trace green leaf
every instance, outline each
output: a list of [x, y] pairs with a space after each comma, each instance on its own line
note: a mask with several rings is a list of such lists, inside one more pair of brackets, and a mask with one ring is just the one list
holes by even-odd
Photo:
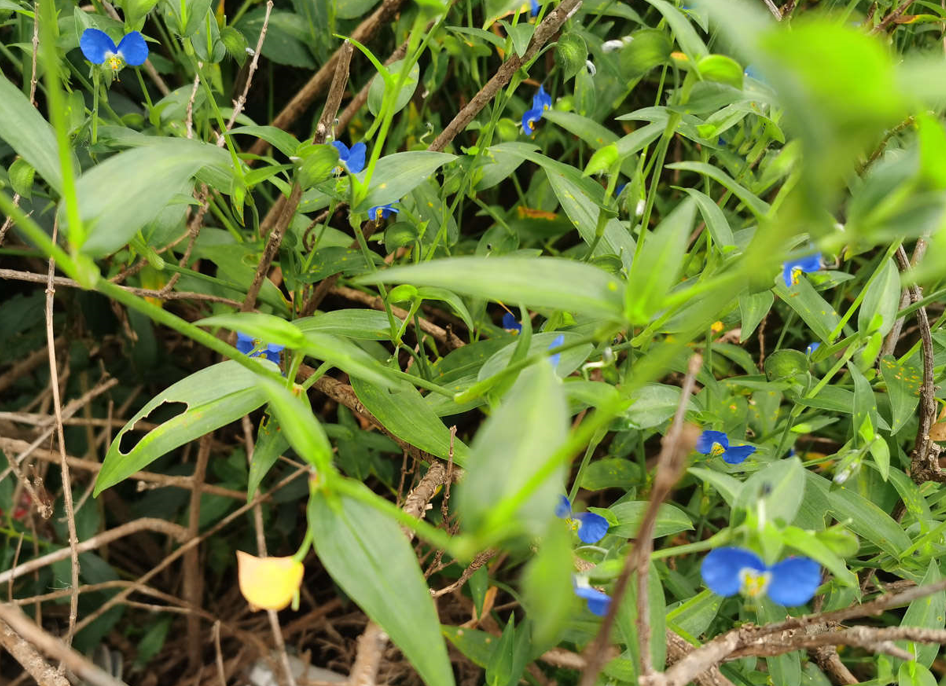
[[687, 471], [715, 488], [720, 494], [729, 506], [733, 507], [739, 495], [743, 485], [739, 480], [727, 474], [700, 467], [690, 467]]
[[305, 345], [305, 336], [292, 324], [281, 318], [271, 315], [261, 313], [241, 312], [220, 314], [199, 320], [195, 324], [199, 326], [220, 327], [242, 333], [260, 341], [264, 344], [279, 344], [291, 349], [299, 349]]
[[922, 384], [921, 371], [915, 367], [900, 363], [897, 359], [889, 355], [881, 359], [879, 366], [887, 390], [892, 412], [891, 435], [897, 434], [909, 420], [913, 417], [919, 402], [919, 395]]
[[[405, 382], [398, 382], [391, 385], [391, 392], [355, 377], [351, 379], [352, 386], [359, 400], [384, 427], [397, 437], [424, 451], [446, 460], [449, 456], [450, 448], [450, 432], [434, 411], [428, 406], [419, 392], [411, 385]], [[464, 467], [470, 456], [470, 450], [461, 440], [454, 439], [454, 463]]]
[[672, 49], [672, 44], [666, 32], [658, 29], [642, 29], [631, 34], [632, 40], [623, 47], [619, 55], [619, 64], [622, 74], [628, 79], [635, 79], [641, 77], [655, 67], [669, 62]]
[[696, 202], [710, 235], [720, 250], [728, 246], [736, 246], [732, 231], [724, 214], [718, 205], [707, 195], [696, 189], [690, 188], [683, 189]]
[[[476, 434], [467, 468], [467, 474], [458, 493], [458, 509], [468, 530], [487, 535], [498, 533], [483, 529], [489, 524], [492, 511], [510, 498], [539, 473], [545, 461], [566, 438], [568, 423], [567, 405], [561, 383], [548, 363], [542, 362], [524, 370], [503, 400], [497, 411], [489, 417]], [[551, 520], [564, 477], [564, 466], [558, 466], [549, 473], [525, 502], [515, 502], [515, 514], [510, 521], [500, 523], [504, 530], [498, 535], [507, 535], [524, 531], [537, 535], [544, 533]], [[496, 474], [502, 474], [502, 479], [496, 479]]]
[[[653, 383], [648, 383], [635, 390], [630, 394], [630, 398], [633, 402], [623, 416], [630, 428], [647, 429], [659, 426], [671, 418], [679, 405], [681, 392], [679, 387], [665, 384]], [[692, 400], [688, 400], [688, 409], [693, 409]]]
[[816, 291], [807, 278], [803, 277], [789, 289], [785, 286], [782, 276], [778, 275], [775, 282], [774, 291], [787, 305], [792, 308], [819, 339], [827, 342], [832, 340], [831, 334], [840, 322], [840, 318], [829, 303]]
[[635, 486], [640, 478], [639, 468], [634, 462], [621, 458], [607, 458], [591, 462], [582, 474], [581, 487], [587, 490], [594, 491], [610, 488], [621, 488], [626, 490]]
[[[266, 36], [261, 52], [263, 56], [278, 64], [314, 70], [318, 66], [306, 44], [306, 40], [311, 40], [308, 33], [306, 20], [299, 15], [291, 12], [276, 10], [271, 12]], [[253, 46], [257, 44], [264, 21], [265, 13], [263, 7], [249, 12], [237, 23], [236, 28], [244, 34], [249, 44]]]
[[858, 331], [864, 333], [871, 332], [871, 322], [878, 313], [881, 317], [881, 323], [877, 332], [884, 337], [894, 326], [899, 305], [901, 288], [899, 271], [893, 260], [888, 258], [867, 288], [864, 298], [858, 311]]
[[275, 463], [280, 455], [289, 447], [289, 443], [284, 434], [280, 429], [278, 419], [266, 414], [259, 428], [249, 470], [247, 492], [248, 499], [252, 499], [263, 479]]
[[127, 244], [139, 230], [156, 218], [159, 213], [198, 171], [207, 166], [229, 168], [230, 158], [225, 150], [213, 145], [185, 139], [170, 139], [155, 145], [124, 151], [93, 167], [79, 178], [76, 184], [80, 215], [88, 230], [88, 238], [81, 248], [84, 253], [96, 257], [112, 253]]
[[444, 636], [465, 656], [476, 665], [485, 669], [489, 663], [498, 643], [493, 635], [483, 631], [461, 627], [444, 625], [440, 628]]
[[528, 564], [523, 572], [523, 604], [533, 622], [533, 642], [542, 646], [556, 644], [569, 620], [573, 616], [574, 600], [572, 585], [572, 555], [571, 538], [564, 522], [555, 521], [541, 541], [538, 553]]
[[769, 311], [774, 303], [774, 295], [768, 290], [757, 293], [745, 293], [739, 295], [739, 305], [741, 321], [741, 328], [740, 343], [744, 343], [752, 335], [756, 328]]
[[767, 215], [770, 208], [769, 204], [759, 198], [720, 169], [712, 165], [700, 162], [688, 162], [683, 162], [667, 164], [666, 168], [677, 169], [696, 172], [704, 175], [718, 182], [732, 192], [756, 217], [760, 219]]
[[676, 283], [686, 249], [687, 239], [692, 228], [696, 209], [694, 201], [687, 199], [680, 203], [645, 240], [639, 256], [632, 264], [626, 288], [626, 314], [632, 323], [642, 325], [650, 323], [651, 317], [662, 308], [664, 299]]
[[365, 309], [342, 309], [322, 313], [318, 313], [310, 317], [294, 320], [292, 324], [304, 333], [315, 332], [350, 338], [368, 340], [389, 340], [391, 336], [390, 324], [386, 313], [382, 311]]
[[[531, 41], [535, 28], [533, 24], [527, 23], [520, 23], [509, 28], [508, 32], [512, 40], [515, 53], [520, 57], [524, 56]], [[561, 50], [561, 40], [558, 44], [558, 49]]]
[[873, 543], [883, 551], [895, 557], [911, 545], [911, 540], [892, 517], [871, 501], [843, 486], [828, 492], [829, 510], [839, 521], [844, 523], [859, 536]]
[[762, 506], [759, 501], [763, 502], [766, 520], [781, 520], [782, 525], [793, 521], [801, 505], [805, 492], [805, 469], [797, 455], [790, 458], [773, 462], [754, 474], [745, 482], [733, 507], [757, 512], [761, 515]]
[[664, 0], [646, 0], [663, 15], [673, 32], [677, 42], [692, 63], [697, 64], [699, 60], [708, 54], [708, 50], [705, 44], [684, 14], [674, 6]]
[[244, 134], [254, 136], [259, 139], [264, 140], [288, 157], [294, 155], [299, 146], [299, 141], [291, 134], [276, 127], [270, 126], [248, 125], [235, 128], [231, 130], [231, 134]]
[[817, 535], [794, 526], [790, 526], [781, 531], [784, 544], [793, 548], [801, 554], [812, 558], [828, 569], [841, 584], [854, 588], [858, 588], [858, 579], [847, 567], [842, 558], [821, 541]]
[[347, 496], [333, 497], [317, 490], [310, 497], [307, 513], [315, 549], [322, 563], [335, 581], [373, 621], [380, 625], [416, 669], [425, 683], [447, 686], [454, 684], [453, 672], [441, 634], [438, 616], [426, 582], [422, 574], [412, 547], [398, 525], [372, 507]]
[[698, 62], [697, 69], [703, 79], [729, 85], [741, 90], [743, 86], [743, 68], [734, 60], [728, 56], [717, 54], [712, 54], [704, 57]]
[[[655, 565], [651, 561], [647, 584], [648, 601], [646, 605], [652, 634], [650, 645], [651, 660], [654, 665], [664, 665], [666, 660], [666, 642], [663, 638], [665, 633], [666, 615], [666, 605], [663, 586]], [[637, 603], [638, 584], [636, 570], [630, 578], [624, 598], [616, 617], [616, 624], [630, 653], [632, 666], [640, 663], [639, 642], [638, 638]], [[636, 683], [638, 679], [633, 679], [631, 683]]]
[[[588, 508], [592, 511], [609, 511], [617, 521], [617, 525], [611, 527], [607, 533], [623, 538], [633, 538], [638, 534], [641, 523], [648, 504], [646, 501], [626, 501], [614, 505], [606, 510], [599, 508]], [[670, 504], [663, 504], [659, 507], [655, 526], [654, 537], [658, 538], [693, 529], [690, 518], [680, 509]]]
[[[384, 205], [398, 201], [413, 189], [424, 182], [427, 178], [443, 165], [454, 160], [456, 156], [440, 152], [414, 151], [387, 155], [379, 159], [375, 167], [367, 197], [354, 208], [353, 212], [366, 212], [372, 207]], [[365, 171], [358, 177], [363, 178]]]
[[335, 10], [335, 17], [343, 19], [359, 19], [367, 16], [378, 0], [334, 0]]
[[460, 294], [513, 303], [522, 303], [530, 307], [545, 307], [577, 312], [618, 321], [622, 319], [621, 284], [617, 278], [595, 267], [562, 258], [539, 257], [535, 258], [509, 257], [499, 256], [486, 259], [478, 257], [463, 257], [432, 261], [412, 266], [396, 267], [357, 279], [361, 283], [410, 283], [416, 286], [431, 286], [445, 288]]
[[[55, 133], [50, 125], [17, 87], [0, 74], [0, 138], [7, 142], [21, 157], [25, 159], [58, 194], [62, 195], [62, 176]], [[75, 168], [74, 157], [69, 155]]]
[[715, 618], [724, 599], [711, 591], [705, 589], [693, 597], [683, 602], [667, 613], [667, 620], [668, 626], [671, 630], [678, 629], [691, 636], [700, 636], [707, 630]]
[[[946, 625], [946, 591], [941, 590], [933, 594], [912, 601], [903, 616], [900, 626], [910, 626], [942, 630]], [[915, 661], [926, 668], [931, 666], [940, 649], [938, 645], [906, 642], [897, 642], [897, 645], [915, 655]], [[942, 577], [937, 559], [930, 559], [925, 575], [919, 585], [924, 586], [940, 581]]]
[[280, 384], [267, 378], [258, 378], [257, 382], [267, 397], [272, 411], [279, 421], [279, 426], [284, 432], [289, 443], [301, 457], [323, 474], [330, 472], [333, 453], [332, 448], [324, 429], [313, 413], [306, 397], [296, 395]]
[[937, 682], [936, 678], [927, 667], [915, 661], [904, 662], [900, 665], [898, 673], [898, 682], [899, 686], [936, 686]]
[[[415, 63], [411, 69], [395, 99], [393, 112], [397, 113], [404, 108], [413, 96], [419, 82], [419, 64]], [[385, 80], [379, 76], [375, 76], [372, 80], [369, 88], [367, 105], [370, 111], [375, 117], [379, 116], [385, 92]], [[403, 64], [403, 60], [398, 60], [387, 66], [396, 81], [400, 79], [399, 74]]]
[[[137, 471], [143, 469], [160, 456], [196, 438], [239, 419], [263, 404], [267, 397], [258, 384], [260, 377], [234, 361], [227, 361], [206, 368], [187, 377], [157, 395], [129, 420], [116, 436], [110, 447], [97, 478], [93, 495], [97, 496], [105, 489], [118, 483]], [[130, 450], [123, 452], [121, 446], [123, 436], [133, 428], [135, 424], [165, 403], [185, 403], [186, 410], [152, 429]], [[260, 364], [275, 366], [270, 362], [262, 360]]]
[[808, 375], [809, 364], [808, 357], [800, 351], [789, 349], [783, 349], [775, 352], [765, 359], [764, 366], [766, 376], [769, 381], [794, 380], [796, 377]]

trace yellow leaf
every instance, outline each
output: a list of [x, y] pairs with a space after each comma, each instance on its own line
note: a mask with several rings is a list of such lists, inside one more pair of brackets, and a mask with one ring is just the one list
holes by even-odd
[[272, 557], [260, 558], [241, 551], [237, 551], [239, 585], [241, 592], [253, 609], [265, 609], [280, 610], [288, 606], [298, 592], [303, 578], [304, 568], [302, 563], [290, 557]]

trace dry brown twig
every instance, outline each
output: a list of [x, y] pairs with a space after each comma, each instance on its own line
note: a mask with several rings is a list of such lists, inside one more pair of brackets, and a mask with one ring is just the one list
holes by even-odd
[[[196, 538], [199, 534], [199, 530], [202, 494], [200, 488], [204, 481], [212, 443], [213, 432], [201, 436], [194, 472], [192, 477], [195, 487], [191, 492], [188, 527], [189, 538]], [[184, 599], [193, 607], [202, 607], [203, 579], [199, 555], [199, 547], [195, 546], [186, 553], [182, 562]], [[186, 620], [186, 625], [189, 667], [194, 671], [201, 663], [200, 617], [189, 613]]]
[[[54, 410], [56, 421], [55, 426], [58, 442], [65, 516], [67, 523], [71, 556], [71, 588], [69, 622], [64, 644], [69, 647], [72, 641], [78, 616], [78, 592], [79, 582], [78, 537], [75, 519], [71, 479], [65, 448], [62, 405], [59, 393], [59, 381], [55, 347], [55, 336], [53, 330], [53, 313], [55, 290], [53, 283], [55, 268], [55, 260], [51, 257], [48, 262], [48, 277], [47, 281], [45, 315], [50, 374]], [[52, 243], [57, 243], [58, 221], [54, 221], [52, 236]]]
[[[105, 672], [73, 649], [35, 624], [16, 606], [0, 604], [0, 627], [5, 635], [7, 626], [25, 642], [37, 648], [51, 657], [58, 659], [70, 670], [94, 686], [127, 686]], [[59, 684], [59, 682], [49, 680], [47, 684]]]
[[697, 374], [702, 364], [702, 357], [695, 353], [690, 359], [686, 376], [682, 385], [680, 401], [670, 429], [663, 439], [650, 499], [633, 546], [626, 557], [624, 566], [615, 586], [607, 613], [596, 638], [586, 650], [587, 665], [582, 675], [581, 686], [594, 686], [604, 661], [604, 656], [609, 643], [610, 633], [632, 572], [637, 570], [637, 626], [642, 680], [654, 672], [650, 656], [650, 632], [647, 581], [654, 528], [659, 507], [670, 493], [682, 475], [686, 465], [686, 457], [695, 445], [699, 430], [694, 426], [685, 424], [684, 419]]
[[[120, 286], [125, 291], [144, 297], [149, 297], [164, 300], [191, 300], [222, 303], [236, 307], [240, 307], [242, 302], [218, 296], [193, 292], [174, 292], [164, 293], [160, 290]], [[12, 279], [31, 282], [46, 283], [46, 277], [42, 275], [10, 269], [0, 269], [0, 279]], [[83, 288], [79, 283], [71, 279], [57, 276], [53, 280], [54, 285], [73, 288]]]
[[[268, 0], [261, 30], [250, 65], [245, 85], [241, 94], [233, 103], [233, 111], [226, 125], [226, 131], [230, 131], [243, 110], [255, 73], [258, 67], [259, 59], [268, 29], [268, 25], [273, 7], [273, 0]], [[217, 144], [221, 148], [225, 143], [225, 139], [222, 135], [218, 137]]]

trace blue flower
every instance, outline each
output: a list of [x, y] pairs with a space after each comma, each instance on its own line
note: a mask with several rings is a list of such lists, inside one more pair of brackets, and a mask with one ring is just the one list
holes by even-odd
[[148, 57], [148, 48], [144, 38], [140, 32], [133, 31], [125, 35], [117, 46], [105, 32], [90, 27], [84, 31], [80, 39], [80, 48], [85, 57], [94, 64], [106, 64], [113, 72], [117, 72], [126, 64], [133, 66], [138, 66], [144, 63]]
[[775, 602], [788, 607], [802, 605], [811, 599], [821, 582], [820, 566], [812, 559], [805, 557], [790, 557], [769, 567], [756, 555], [748, 550], [732, 547], [722, 547], [712, 551], [703, 559], [701, 570], [703, 580], [711, 591], [725, 597], [732, 596], [740, 592], [752, 598], [766, 594]]
[[387, 204], [385, 205], [372, 207], [369, 211], [369, 219], [379, 222], [389, 217], [399, 213], [399, 210], [393, 207], [393, 204]]
[[364, 169], [366, 156], [366, 145], [362, 142], [356, 143], [350, 149], [343, 143], [339, 141], [333, 141], [332, 144], [339, 152], [339, 160], [343, 168], [352, 174], [359, 173]]
[[805, 354], [810, 357], [820, 346], [820, 342], [812, 342], [806, 347]]
[[516, 334], [521, 333], [522, 329], [522, 326], [511, 312], [506, 312], [503, 317], [502, 322], [502, 328], [508, 332]]
[[545, 91], [543, 86], [540, 85], [539, 89], [533, 98], [532, 107], [523, 114], [522, 121], [522, 125], [523, 131], [527, 134], [532, 134], [535, 130], [535, 123], [541, 119], [544, 112], [552, 107], [552, 100], [550, 95]]
[[566, 496], [560, 495], [560, 501], [555, 510], [556, 516], [561, 519], [565, 519], [572, 529], [576, 531], [580, 539], [585, 543], [592, 544], [601, 540], [606, 534], [609, 528], [608, 521], [603, 517], [594, 513], [586, 512], [573, 514], [570, 501]]
[[598, 616], [606, 616], [610, 605], [611, 599], [608, 595], [589, 586], [586, 580], [573, 579], [573, 585], [574, 591], [577, 596], [586, 600], [589, 611]]
[[626, 182], [617, 185], [614, 191], [614, 197], [619, 197], [628, 184]]
[[[551, 342], [548, 348], [549, 351], [562, 347], [564, 343], [564, 335], [560, 334]], [[554, 368], [558, 366], [561, 357], [560, 352], [550, 355], [549, 360], [553, 367]]]
[[715, 457], [720, 455], [727, 463], [734, 464], [741, 463], [757, 449], [752, 445], [730, 446], [727, 435], [723, 432], [711, 430], [704, 430], [698, 439], [696, 445], [697, 452]]
[[810, 273], [815, 272], [821, 269], [821, 253], [816, 253], [804, 257], [786, 261], [783, 265], [783, 277], [787, 288], [791, 288], [793, 284], [797, 284], [801, 273]]
[[530, 16], [535, 17], [539, 14], [540, 6], [537, 0], [530, 0]]
[[751, 64], [747, 65], [744, 71], [744, 76], [755, 80], [766, 85], [769, 85], [768, 82], [761, 72], [757, 66]]
[[268, 344], [263, 348], [263, 342], [245, 334], [238, 332], [238, 336], [236, 346], [239, 351], [252, 357], [261, 355], [265, 357], [276, 364], [280, 364], [280, 353], [286, 346], [275, 344]]

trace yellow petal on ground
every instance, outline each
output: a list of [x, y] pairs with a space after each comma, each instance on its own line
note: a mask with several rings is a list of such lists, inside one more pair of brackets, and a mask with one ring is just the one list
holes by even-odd
[[299, 589], [304, 573], [304, 565], [291, 557], [272, 557], [260, 558], [241, 551], [237, 551], [239, 585], [241, 592], [252, 608], [280, 610], [288, 606]]

